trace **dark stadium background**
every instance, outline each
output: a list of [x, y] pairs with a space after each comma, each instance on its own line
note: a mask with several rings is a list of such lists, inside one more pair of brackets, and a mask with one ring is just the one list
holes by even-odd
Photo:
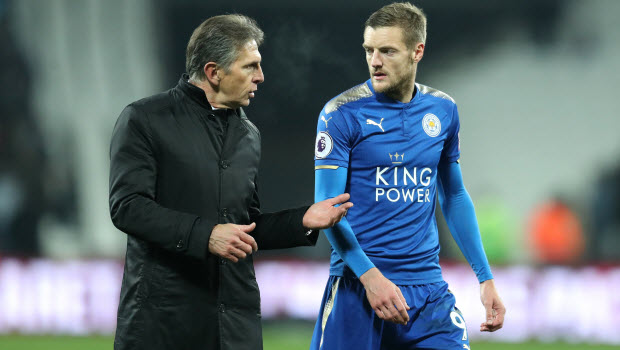
[[[325, 103], [341, 92], [366, 80], [368, 75], [361, 46], [364, 20], [387, 1], [246, 1], [0, 0], [0, 349], [32, 349], [111, 348], [110, 331], [91, 331], [81, 327], [52, 329], [23, 316], [50, 301], [37, 294], [39, 271], [57, 271], [73, 263], [107, 271], [113, 298], [116, 274], [124, 256], [125, 237], [111, 225], [107, 208], [108, 147], [111, 130], [121, 109], [131, 101], [174, 87], [184, 69], [186, 44], [193, 29], [208, 16], [239, 12], [255, 18], [267, 36], [261, 51], [266, 79], [245, 112], [261, 131], [263, 151], [259, 180], [262, 210], [272, 211], [311, 203], [313, 195], [313, 150], [317, 116]], [[439, 1], [414, 1], [429, 17], [427, 47], [418, 71], [417, 81], [447, 92], [457, 101], [461, 117], [462, 163], [466, 185], [474, 200], [489, 260], [500, 275], [498, 286], [508, 304], [507, 327], [503, 336], [476, 338], [473, 348], [529, 349], [546, 348], [597, 348], [596, 343], [619, 346], [620, 337], [612, 334], [620, 319], [611, 311], [601, 318], [569, 319], [590, 307], [584, 300], [611, 300], [599, 307], [618, 310], [620, 300], [604, 293], [620, 286], [620, 146], [617, 91], [620, 87], [620, 25], [616, 18], [620, 5], [616, 0]], [[307, 349], [313, 321], [304, 312], [275, 304], [266, 308], [265, 349]], [[316, 247], [256, 253], [262, 270], [294, 274], [327, 263], [330, 245], [323, 236]], [[538, 314], [520, 314], [514, 305], [537, 306], [539, 292], [568, 298], [568, 319], [546, 333], [532, 329], [547, 322]], [[441, 255], [450, 278], [463, 269], [463, 260], [440, 219]], [[474, 276], [448, 281], [476, 288]], [[265, 303], [270, 300], [274, 286], [261, 284]], [[527, 320], [534, 319], [528, 329], [507, 328]], [[321, 277], [310, 288], [321, 292], [324, 286]], [[460, 288], [464, 301], [476, 294]], [[472, 326], [478, 322], [475, 313], [466, 319]], [[577, 281], [565, 290], [564, 280]]]

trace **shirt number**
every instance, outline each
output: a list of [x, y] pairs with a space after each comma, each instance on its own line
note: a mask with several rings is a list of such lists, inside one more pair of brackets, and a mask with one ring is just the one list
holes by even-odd
[[450, 315], [452, 321], [454, 325], [456, 325], [458, 328], [463, 329], [463, 333], [462, 340], [467, 340], [467, 333], [466, 326], [465, 322], [463, 318], [458, 312], [454, 311], [452, 311]]

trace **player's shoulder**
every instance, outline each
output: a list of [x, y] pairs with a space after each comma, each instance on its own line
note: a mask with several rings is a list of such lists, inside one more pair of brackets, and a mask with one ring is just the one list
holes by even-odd
[[324, 114], [327, 115], [337, 110], [344, 111], [353, 111], [358, 109], [368, 102], [374, 96], [374, 92], [370, 88], [366, 81], [345, 91], [330, 100], [324, 107]]
[[429, 100], [429, 102], [437, 103], [445, 106], [451, 108], [456, 104], [455, 100], [451, 96], [444, 92], [429, 86], [419, 83], [415, 83], [422, 98]]

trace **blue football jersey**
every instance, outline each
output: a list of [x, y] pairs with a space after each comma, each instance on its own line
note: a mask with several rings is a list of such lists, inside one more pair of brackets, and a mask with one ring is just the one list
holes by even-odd
[[[439, 246], [435, 212], [437, 189], [437, 167], [440, 162], [453, 162], [459, 160], [459, 117], [455, 101], [445, 93], [417, 83], [414, 98], [406, 104], [375, 92], [369, 80], [341, 94], [327, 103], [319, 116], [315, 149], [315, 165], [316, 169], [340, 167], [349, 168], [346, 189], [355, 205], [348, 211], [347, 218], [362, 249], [379, 270], [395, 284], [419, 284], [442, 281], [441, 271], [438, 261]], [[342, 275], [344, 271], [344, 262], [332, 248], [330, 274]]]

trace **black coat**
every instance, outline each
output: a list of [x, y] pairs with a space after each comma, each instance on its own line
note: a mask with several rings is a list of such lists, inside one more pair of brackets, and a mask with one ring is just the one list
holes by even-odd
[[251, 255], [235, 264], [208, 253], [208, 243], [212, 229], [217, 223], [258, 224], [252, 233], [260, 249], [272, 249], [315, 244], [318, 235], [316, 231], [307, 236], [301, 221], [307, 207], [268, 214], [260, 213], [256, 181], [260, 156], [260, 134], [241, 109], [213, 111], [202, 90], [188, 83], [186, 74], [174, 89], [134, 102], [124, 109], [115, 126], [111, 142], [110, 187], [110, 212], [114, 225], [127, 234], [127, 250], [120, 299], [114, 349], [208, 349], [262, 349], [260, 298]]

